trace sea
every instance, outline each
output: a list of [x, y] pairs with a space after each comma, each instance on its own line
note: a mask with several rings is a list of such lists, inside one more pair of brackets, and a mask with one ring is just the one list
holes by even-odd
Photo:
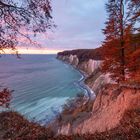
[[6, 87], [11, 90], [15, 90], [12, 92], [12, 96], [10, 104], [10, 110], [19, 112], [23, 115], [28, 119], [38, 122], [43, 125], [47, 124], [54, 119], [61, 112], [64, 105], [69, 100], [76, 97], [76, 95], [80, 93], [84, 93], [86, 91], [78, 83], [82, 76], [80, 72], [73, 68], [72, 66], [68, 65], [61, 61], [56, 59], [56, 55], [21, 55], [20, 59], [13, 55], [2, 55], [0, 58], [0, 88]]

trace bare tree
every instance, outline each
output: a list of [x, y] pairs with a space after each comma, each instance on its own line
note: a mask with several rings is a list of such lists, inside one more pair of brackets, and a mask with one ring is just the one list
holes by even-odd
[[15, 50], [18, 42], [17, 40], [17, 36], [20, 35], [27, 38], [31, 41], [28, 33], [23, 33], [22, 31], [23, 27], [26, 31], [34, 33], [35, 36], [36, 34], [37, 33], [46, 32], [46, 30], [51, 28], [53, 25], [51, 13], [52, 9], [51, 7], [50, 0], [6, 0], [0, 0], [0, 53], [5, 49], [10, 49]]

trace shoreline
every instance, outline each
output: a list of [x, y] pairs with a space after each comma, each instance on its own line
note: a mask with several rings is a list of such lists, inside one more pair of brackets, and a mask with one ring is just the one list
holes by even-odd
[[87, 79], [87, 74], [81, 70], [78, 69], [78, 68], [74, 68], [81, 74], [82, 78], [78, 81], [79, 86], [85, 90], [87, 95], [89, 99], [88, 100], [96, 99], [95, 98], [96, 96], [93, 90], [86, 84], [85, 83], [86, 77]]
[[58, 59], [59, 60], [65, 64], [69, 66], [75, 70], [80, 73], [81, 77], [76, 83], [77, 83], [79, 87], [83, 89], [85, 92], [84, 93], [87, 98], [88, 96], [88, 102], [90, 100], [94, 100], [96, 97], [96, 95], [92, 89], [86, 84], [85, 85], [85, 81], [88, 75], [83, 71], [79, 69], [75, 66], [70, 64], [69, 63], [62, 60]]

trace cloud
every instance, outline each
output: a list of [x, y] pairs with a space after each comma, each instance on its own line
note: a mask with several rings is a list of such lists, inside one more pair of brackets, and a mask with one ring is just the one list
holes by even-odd
[[[106, 18], [105, 5], [106, 0], [57, 0], [52, 0], [53, 12], [53, 17], [54, 21], [57, 26], [54, 33], [49, 31], [46, 35], [42, 34], [40, 34], [34, 39], [38, 42], [44, 47], [46, 47], [50, 49], [59, 50], [75, 49], [84, 48], [95, 48], [100, 46], [102, 41], [103, 41], [104, 37], [101, 30], [102, 29], [104, 28], [104, 23]], [[32, 36], [32, 33], [28, 33], [31, 34]]]
[[100, 46], [101, 45], [101, 41], [103, 41], [104, 37], [101, 30], [102, 29], [104, 28], [104, 24], [106, 16], [105, 7], [105, 1], [101, 0], [74, 0], [63, 0], [59, 1], [57, 0], [53, 0], [53, 15], [55, 22], [58, 26], [54, 34], [54, 36], [53, 40], [46, 40], [45, 43], [50, 47], [57, 48], [59, 45], [59, 48], [66, 49], [86, 48], [95, 48]]

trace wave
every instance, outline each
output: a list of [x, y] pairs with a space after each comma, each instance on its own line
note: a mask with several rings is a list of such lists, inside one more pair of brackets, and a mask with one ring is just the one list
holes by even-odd
[[[71, 99], [77, 95], [77, 93], [82, 92], [86, 93], [86, 89], [82, 88], [78, 83], [84, 79], [83, 75], [80, 75], [79, 72], [70, 66], [59, 61], [55, 59], [55, 56], [50, 56], [46, 55], [42, 56], [36, 55], [32, 55], [31, 58], [28, 54], [28, 56], [24, 56], [23, 55], [24, 59], [18, 60], [14, 59], [9, 56], [8, 55], [8, 60], [6, 57], [2, 59], [0, 59], [0, 65], [4, 67], [0, 70], [0, 77], [5, 76], [4, 79], [3, 83], [12, 89], [15, 90], [12, 94], [13, 94], [11, 102], [11, 108], [23, 114], [28, 118], [31, 119], [36, 118], [36, 121], [44, 120], [47, 115], [49, 119], [46, 118], [47, 121], [57, 114], [65, 103], [67, 99]], [[75, 81], [78, 85], [74, 85]], [[6, 61], [5, 65], [1, 65], [5, 62]]]

